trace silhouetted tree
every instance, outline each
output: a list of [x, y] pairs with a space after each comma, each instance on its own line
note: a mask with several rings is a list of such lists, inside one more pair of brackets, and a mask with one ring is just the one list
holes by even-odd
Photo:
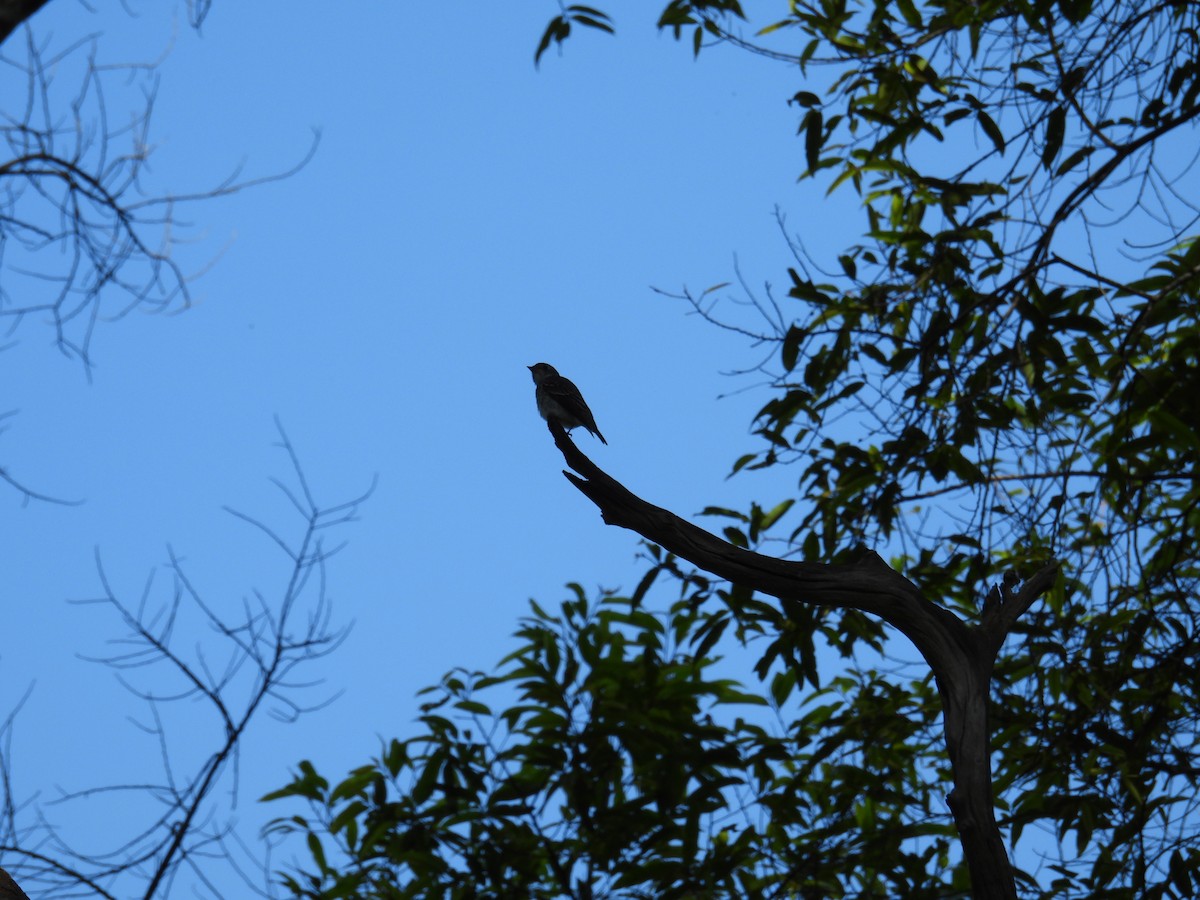
[[[858, 195], [864, 236], [826, 260], [804, 250], [810, 219], [783, 228], [790, 253], [786, 297], [767, 288], [727, 313], [723, 290], [679, 295], [707, 318], [774, 348], [762, 367], [774, 389], [755, 421], [758, 444], [732, 470], [792, 467], [795, 492], [747, 511], [708, 510], [726, 522], [722, 540], [628, 493], [555, 432], [578, 486], [615, 523], [650, 540], [647, 577], [630, 595], [573, 596], [556, 615], [536, 606], [497, 672], [452, 672], [433, 690], [417, 736], [387, 743], [379, 757], [332, 785], [308, 763], [275, 797], [305, 797], [311, 814], [279, 820], [277, 828], [308, 835], [314, 866], [285, 876], [295, 896], [750, 897], [1188, 897], [1200, 886], [1200, 810], [1197, 797], [1200, 641], [1200, 442], [1200, 196], [1191, 170], [1200, 105], [1200, 2], [1005, 0], [849, 4], [841, 0], [781, 4], [781, 19], [751, 26], [737, 0], [671, 0], [658, 23], [702, 52], [735, 47], [779, 60], [803, 144], [804, 176]], [[536, 56], [580, 26], [613, 30], [602, 10], [572, 4], [549, 24]], [[752, 648], [756, 691], [714, 674], [717, 658], [741, 659]], [[672, 579], [676, 598], [651, 608], [650, 583]]]

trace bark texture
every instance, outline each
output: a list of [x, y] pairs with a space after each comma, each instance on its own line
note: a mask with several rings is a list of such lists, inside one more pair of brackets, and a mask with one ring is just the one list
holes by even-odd
[[839, 565], [781, 560], [739, 548], [664, 509], [646, 502], [601, 470], [576, 447], [562, 428], [550, 421], [548, 428], [571, 470], [563, 474], [599, 508], [605, 523], [627, 528], [715, 576], [786, 602], [859, 609], [878, 616], [909, 638], [933, 670], [943, 704], [946, 742], [955, 784], [947, 800], [958, 829], [976, 900], [1017, 900], [1014, 875], [995, 817], [987, 713], [991, 670], [1003, 640], [1019, 616], [1056, 580], [1059, 562], [1051, 560], [1017, 589], [1009, 579], [986, 600], [978, 624], [970, 624], [930, 599], [872, 550], [855, 563]]
[[0, 900], [30, 900], [24, 892], [11, 877], [6, 870], [0, 867]]

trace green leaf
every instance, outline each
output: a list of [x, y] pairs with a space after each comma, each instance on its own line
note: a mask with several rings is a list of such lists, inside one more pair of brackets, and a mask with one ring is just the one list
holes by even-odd
[[789, 372], [793, 370], [797, 362], [801, 343], [807, 336], [806, 332], [792, 324], [785, 336], [781, 351], [781, 360], [785, 370]]
[[565, 17], [560, 15], [553, 18], [548, 24], [538, 44], [535, 54], [535, 66], [538, 65], [542, 56], [552, 43], [560, 44], [570, 35], [570, 23]]
[[1058, 4], [1059, 8], [1068, 22], [1074, 25], [1082, 23], [1092, 10], [1092, 0], [1059, 0]]
[[609, 33], [614, 33], [614, 29], [608, 22], [583, 15], [573, 15], [572, 20], [582, 25]]
[[335, 787], [329, 795], [330, 801], [339, 801], [363, 794], [374, 782], [377, 774], [374, 766], [361, 766], [353, 771], [350, 775]]
[[430, 798], [445, 760], [445, 758], [441, 752], [435, 752], [425, 760], [425, 764], [420, 776], [412, 789], [412, 799], [418, 804], [422, 804]]
[[776, 505], [773, 509], [763, 515], [757, 527], [763, 531], [767, 530], [771, 527], [785, 514], [791, 509], [796, 502], [794, 498], [790, 498]]
[[646, 572], [640, 580], [630, 598], [631, 605], [636, 607], [642, 603], [650, 588], [664, 569], [660, 566], [655, 565]]
[[713, 618], [698, 630], [696, 634], [700, 641], [692, 652], [696, 659], [705, 659], [712, 648], [722, 636], [729, 623], [729, 618]]
[[491, 716], [491, 710], [484, 704], [473, 700], [465, 699], [455, 702], [454, 707], [464, 712], [476, 715]]
[[317, 802], [324, 802], [329, 785], [327, 780], [318, 774], [310, 761], [304, 760], [299, 763], [300, 774], [288, 785], [283, 788], [265, 795], [260, 799], [265, 802], [292, 796], [298, 796]]
[[1006, 142], [1003, 134], [993, 119], [984, 110], [979, 110], [976, 114], [977, 120], [983, 130], [992, 142], [998, 152], [1003, 154], [1006, 148]]
[[704, 516], [710, 516], [726, 518], [730, 518], [740, 522], [749, 522], [751, 517], [739, 511], [723, 507], [708, 506], [700, 511], [699, 515]]
[[749, 453], [743, 455], [736, 460], [729, 475], [735, 474], [747, 465], [755, 461], [758, 455], [757, 453]]
[[919, 29], [923, 27], [923, 21], [920, 14], [912, 0], [897, 0], [897, 5], [907, 25], [914, 29]]
[[1089, 157], [1097, 149], [1093, 146], [1089, 145], [1078, 149], [1071, 153], [1059, 166], [1055, 172], [1056, 176], [1061, 176], [1073, 169], [1081, 162]]
[[601, 11], [591, 7], [580, 5], [573, 5], [566, 8], [572, 22], [610, 34], [615, 33], [610, 17]]
[[737, 547], [744, 549], [748, 548], [749, 544], [745, 534], [739, 529], [728, 526], [721, 531], [730, 543]]
[[714, 692], [720, 703], [729, 704], [737, 704], [755, 706], [769, 706], [769, 701], [760, 694], [745, 691], [735, 682], [727, 680], [713, 684], [720, 687]]
[[776, 707], [782, 707], [796, 686], [796, 673], [794, 669], [790, 668], [776, 674], [772, 679], [771, 688], [772, 699]]
[[330, 833], [335, 835], [349, 827], [361, 815], [367, 811], [367, 805], [361, 801], [354, 801], [346, 805], [331, 821], [329, 827]]
[[817, 109], [810, 109], [805, 115], [801, 126], [805, 131], [805, 145], [806, 161], [810, 171], [815, 171], [819, 168], [820, 160], [820, 153], [823, 143], [823, 130], [824, 120], [822, 112]]
[[1170, 858], [1168, 867], [1171, 882], [1180, 897], [1192, 895], [1194, 886], [1200, 883], [1200, 859], [1197, 859], [1194, 851], [1189, 851], [1193, 858], [1190, 863], [1184, 859], [1181, 850], [1175, 849]]
[[1165, 439], [1169, 439], [1171, 445], [1184, 449], [1193, 453], [1200, 452], [1200, 433], [1195, 424], [1190, 426], [1173, 413], [1161, 406], [1151, 409], [1148, 413], [1148, 419], [1153, 426], [1156, 434]]
[[1061, 149], [1064, 138], [1066, 115], [1066, 109], [1062, 106], [1058, 106], [1047, 115], [1045, 144], [1042, 149], [1041, 156], [1042, 163], [1046, 169], [1050, 169], [1052, 163]]
[[310, 832], [307, 837], [307, 842], [309, 850], [320, 871], [324, 873], [329, 871], [324, 850], [321, 842], [319, 838], [316, 834]]

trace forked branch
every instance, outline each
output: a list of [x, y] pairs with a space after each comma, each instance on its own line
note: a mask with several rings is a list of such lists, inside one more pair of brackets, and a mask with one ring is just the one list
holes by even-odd
[[1013, 872], [995, 819], [987, 718], [990, 674], [997, 651], [1016, 620], [1056, 579], [1058, 562], [1050, 561], [1016, 591], [1010, 581], [984, 612], [978, 625], [965, 623], [949, 610], [926, 598], [918, 587], [886, 563], [875, 551], [867, 551], [855, 563], [835, 564], [782, 560], [735, 546], [664, 509], [643, 500], [599, 468], [578, 449], [558, 423], [551, 420], [548, 428], [571, 470], [563, 474], [599, 508], [605, 523], [627, 528], [715, 576], [784, 602], [855, 609], [876, 615], [909, 637], [935, 674], [943, 704], [947, 750], [953, 769], [955, 787], [947, 799], [959, 832], [977, 900], [1016, 900]]

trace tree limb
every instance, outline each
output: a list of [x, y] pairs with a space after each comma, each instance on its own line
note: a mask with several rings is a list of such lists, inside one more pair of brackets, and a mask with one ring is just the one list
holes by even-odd
[[995, 818], [987, 713], [991, 668], [1003, 639], [1018, 618], [1056, 579], [1058, 562], [1048, 562], [1014, 594], [1006, 585], [998, 601], [987, 606], [979, 625], [968, 625], [947, 609], [926, 598], [917, 586], [891, 567], [875, 551], [866, 551], [855, 563], [835, 564], [782, 560], [740, 548], [635, 495], [593, 463], [575, 445], [557, 422], [549, 421], [547, 426], [571, 470], [563, 474], [600, 509], [604, 522], [635, 531], [648, 540], [720, 578], [789, 603], [858, 609], [878, 616], [911, 639], [933, 671], [943, 703], [946, 744], [954, 775], [954, 787], [947, 801], [956, 822], [977, 900], [1014, 900], [1017, 896], [1012, 868]]
[[0, 900], [30, 900], [24, 892], [11, 877], [7, 871], [0, 867]]
[[0, 44], [28, 18], [37, 12], [48, 0], [0, 0]]
[[914, 584], [894, 570], [875, 551], [868, 551], [854, 564], [833, 564], [783, 560], [740, 548], [679, 517], [638, 497], [594, 464], [574, 444], [557, 423], [547, 423], [558, 447], [577, 474], [564, 471], [564, 475], [600, 508], [605, 523], [629, 529], [718, 577], [789, 603], [799, 602], [828, 607], [852, 608], [878, 616], [908, 636], [936, 670], [950, 665], [969, 645], [968, 628], [950, 611], [926, 599]]

